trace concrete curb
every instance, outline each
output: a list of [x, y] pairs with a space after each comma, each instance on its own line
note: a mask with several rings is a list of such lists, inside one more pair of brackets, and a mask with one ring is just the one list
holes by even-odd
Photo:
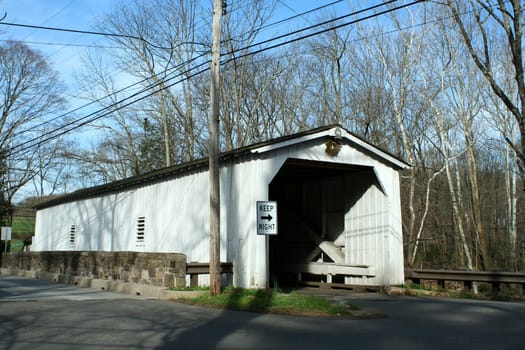
[[207, 291], [176, 291], [167, 289], [163, 291], [162, 291], [160, 295], [160, 300], [175, 301], [179, 299], [191, 299], [210, 293]]
[[79, 276], [70, 276], [57, 273], [52, 273], [35, 271], [31, 271], [11, 268], [0, 268], [0, 274], [18, 276], [27, 278], [40, 279], [64, 284], [75, 285], [79, 287], [96, 289], [120, 293], [129, 294], [146, 297], [164, 300], [175, 300], [180, 297], [172, 291], [165, 287], [137, 284], [126, 282], [112, 280], [96, 279]]

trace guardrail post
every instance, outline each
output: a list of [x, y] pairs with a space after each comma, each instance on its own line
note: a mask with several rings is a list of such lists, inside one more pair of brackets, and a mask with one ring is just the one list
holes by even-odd
[[473, 282], [471, 281], [464, 281], [464, 291], [468, 291], [467, 292], [471, 291], [473, 286]]
[[495, 282], [491, 283], [492, 285], [492, 292], [496, 294], [498, 294], [500, 292], [501, 288], [501, 286], [499, 282]]

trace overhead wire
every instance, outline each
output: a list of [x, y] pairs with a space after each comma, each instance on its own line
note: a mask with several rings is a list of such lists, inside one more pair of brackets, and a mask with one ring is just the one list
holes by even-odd
[[[55, 117], [44, 122], [29, 128], [25, 129], [24, 128], [24, 132], [28, 132], [49, 123], [85, 108], [97, 103], [99, 103], [106, 99], [116, 95], [139, 85], [153, 78], [152, 76], [145, 78], [140, 80], [132, 84], [126, 86], [118, 90], [89, 102], [85, 104], [67, 112], [61, 114]], [[198, 56], [177, 65], [169, 68], [159, 73], [162, 74], [171, 74], [170, 71], [177, 70], [185, 65], [190, 64], [195, 61], [203, 57], [209, 53], [209, 51], [203, 53]], [[156, 86], [154, 85], [150, 85], [142, 88], [142, 92]], [[85, 117], [81, 117], [78, 121], [81, 121]], [[184, 74], [184, 72], [180, 74]]]
[[[284, 23], [306, 15], [335, 5], [344, 1], [345, 0], [337, 0], [329, 3], [301, 13], [296, 13], [296, 15], [285, 19], [274, 23], [271, 23], [262, 27], [263, 28], [271, 27], [272, 26], [278, 24]], [[283, 0], [279, 0], [279, 2], [289, 9], [295, 12], [295, 10], [286, 4]]]
[[[390, 0], [383, 3], [374, 5], [364, 9], [358, 10], [348, 14], [330, 19], [317, 24], [306, 27], [293, 31], [289, 33], [280, 35], [243, 48], [237, 49], [234, 51], [242, 51], [253, 47], [258, 46], [277, 40], [297, 34], [319, 27], [327, 25], [341, 20], [346, 18], [355, 16], [399, 1], [400, 0]], [[341, 27], [360, 22], [362, 20], [358, 18], [357, 22], [352, 21], [345, 24], [329, 28], [321, 32], [317, 32], [306, 36], [295, 39], [290, 42], [284, 42], [286, 44], [323, 33], [329, 31], [337, 29]], [[365, 17], [364, 20], [372, 18], [393, 11], [389, 9], [376, 14]], [[408, 4], [409, 7], [415, 3], [426, 1], [427, 0], [419, 0]], [[408, 6], [406, 4], [399, 7], [393, 9], [395, 10], [406, 7]]]
[[82, 44], [62, 43], [44, 42], [36, 41], [32, 41], [12, 39], [0, 39], [1, 42], [13, 42], [25, 44], [38, 45], [54, 46], [73, 47], [99, 48], [102, 49], [119, 49], [122, 47], [114, 46], [97, 45], [91, 44]]
[[[166, 50], [172, 50], [184, 44], [188, 44], [205, 45], [200, 43], [194, 42], [189, 43], [183, 42], [167, 47], [154, 44], [140, 36], [114, 33], [107, 33], [103, 32], [54, 27], [15, 23], [3, 22], [6, 17], [7, 19], [7, 11], [4, 16], [0, 20], [0, 25], [5, 25], [9, 26], [35, 29], [74, 33], [85, 35], [85, 34], [118, 38], [125, 38], [138, 40], [154, 48]], [[149, 79], [147, 78], [143, 80], [130, 85], [118, 91], [96, 100], [74, 109], [75, 110], [67, 112], [49, 120], [25, 130], [23, 131], [29, 131], [55, 120], [61, 118], [71, 113], [87, 107], [115, 94], [131, 88], [140, 84]], [[17, 40], [0, 40], [3, 41], [20, 42], [44, 45], [53, 45], [65, 47], [67, 46], [74, 47], [84, 47], [103, 48], [107, 49], [114, 48], [122, 48], [120, 47], [116, 47], [97, 45], [83, 45], [67, 43], [67, 44], [32, 42], [28, 42]], [[172, 67], [169, 69], [177, 69], [176, 67]], [[202, 57], [202, 54], [195, 59]], [[193, 59], [188, 61], [193, 62]]]
[[[327, 4], [308, 10], [297, 14], [278, 21], [262, 26], [258, 31], [262, 31], [271, 27], [285, 23], [286, 23], [297, 18], [302, 17], [311, 13], [313, 13], [332, 6], [339, 3], [340, 3], [346, 0], [337, 0]], [[284, 4], [284, 2], [280, 1], [280, 2]]]
[[[74, 3], [75, 0], [70, 0], [67, 4], [52, 15], [42, 22], [42, 26], [43, 25], [49, 22], [49, 21], [57, 16], [65, 10]], [[32, 35], [32, 33], [36, 31], [36, 29], [35, 29], [28, 34], [27, 34], [23, 40], [27, 39], [28, 37]]]
[[[27, 143], [35, 142], [34, 144], [18, 149], [13, 153], [21, 152], [32, 147], [37, 147], [43, 143], [64, 135], [80, 127], [90, 123], [141, 100], [173, 86], [187, 79], [188, 78], [184, 78], [179, 81], [164, 86], [160, 89], [149, 94], [136, 99], [129, 103], [116, 107], [116, 105], [121, 103], [121, 101], [117, 102], [112, 106], [104, 108], [81, 119], [86, 119], [94, 114], [98, 113], [107, 109], [112, 108], [112, 110], [97, 116], [95, 116], [88, 120], [62, 131], [58, 134], [50, 136], [44, 139], [41, 139], [42, 136], [32, 139], [12, 148], [14, 149]], [[418, 0], [416, 1], [383, 11], [333, 27], [320, 31], [289, 40], [285, 42], [274, 45], [241, 55], [235, 58], [231, 58], [221, 63], [222, 64], [226, 64], [236, 59], [253, 55], [301, 40], [317, 35], [362, 21], [404, 8], [411, 6], [425, 0]], [[204, 69], [190, 76], [192, 77], [207, 71], [207, 69]], [[64, 128], [63, 127], [44, 134], [48, 135]], [[139, 92], [123, 100], [125, 100], [137, 96]], [[360, 13], [366, 11], [366, 9], [357, 11], [355, 12]], [[199, 65], [199, 67], [209, 62], [209, 61]], [[253, 46], [261, 45], [260, 43], [252, 45]], [[220, 55], [222, 56], [227, 55], [227, 53]], [[372, 8], [376, 8], [378, 6], [373, 6]], [[73, 122], [77, 123], [78, 121]]]
[[[2, 21], [7, 15], [0, 19], [0, 25], [54, 31], [101, 36], [109, 37], [124, 38], [139, 40], [154, 48], [170, 50], [178, 46], [186, 44], [194, 44], [206, 46], [206, 44], [197, 42], [186, 42], [180, 43], [174, 47], [167, 47], [153, 44], [143, 37], [134, 35], [114, 33], [110, 33], [95, 31], [81, 30], [68, 28], [52, 27]], [[288, 22], [289, 21], [334, 5], [345, 0], [337, 0], [330, 3], [311, 9], [275, 22], [262, 26], [259, 30], [263, 30], [273, 26]], [[1, 39], [0, 41], [8, 41], [19, 42], [43, 45], [66, 46], [73, 46], [103, 48], [118, 48], [93, 45], [72, 44], [66, 43], [36, 42], [30, 42], [23, 40], [11, 40]], [[375, 6], [381, 6], [400, 0], [391, 0]], [[344, 16], [329, 21], [329, 22], [346, 17]], [[251, 33], [252, 32], [243, 34], [243, 36]], [[310, 28], [308, 27], [302, 30], [307, 30]], [[290, 35], [295, 33], [291, 33], [285, 35]], [[239, 11], [238, 7], [235, 11]]]
[[[350, 17], [382, 7], [386, 5], [392, 4], [400, 0], [389, 0], [378, 4], [359, 10], [353, 12], [342, 16], [332, 18], [323, 22], [314, 24], [291, 32], [274, 37], [258, 43], [257, 45], [261, 45], [265, 43], [280, 39], [286, 37], [310, 30], [314, 28], [330, 24], [341, 20]], [[310, 13], [313, 11], [318, 11], [327, 7], [328, 6], [332, 6], [340, 1], [336, 1], [326, 5], [315, 8], [315, 9], [304, 12], [291, 17], [289, 18], [294, 18], [300, 16]], [[425, 1], [427, 0], [420, 0]]]
[[[151, 78], [145, 78], [133, 84], [132, 84], [112, 93], [97, 99], [53, 118], [42, 123], [23, 130], [21, 133], [25, 133], [61, 118], [85, 108], [124, 91], [141, 84], [150, 79]], [[290, 19], [317, 11], [326, 8], [344, 0], [338, 0], [303, 12], [283, 20], [271, 24], [268, 26], [274, 25], [277, 23], [283, 23]], [[160, 74], [170, 74], [169, 71], [178, 69], [178, 67], [188, 64], [202, 57], [210, 52], [209, 50], [202, 54], [183, 63], [174, 67], [169, 68]], [[84, 119], [84, 117], [67, 124], [67, 125], [60, 127], [67, 127], [70, 123], [75, 123]], [[28, 142], [25, 142], [14, 147], [22, 146]], [[144, 87], [143, 90], [154, 87], [154, 86]], [[97, 31], [92, 33], [96, 35], [101, 35]], [[67, 29], [61, 28], [62, 31], [70, 31]], [[256, 43], [255, 45], [260, 45], [260, 43]], [[76, 30], [71, 30], [71, 31], [76, 32]], [[177, 46], [183, 45], [181, 43]], [[49, 131], [45, 134], [49, 134]], [[294, 33], [288, 34], [293, 35]], [[55, 130], [51, 132], [57, 131]]]
[[[140, 36], [110, 33], [82, 30], [63, 28], [38, 26], [34, 25], [14, 23], [2, 22], [7, 16], [7, 12], [0, 20], [0, 25], [5, 25], [19, 27], [34, 28], [43, 30], [47, 30], [95, 35], [113, 37], [122, 37], [140, 40], [146, 44], [155, 48], [166, 49], [173, 49], [186, 44], [193, 45], [201, 45], [206, 46], [206, 44], [195, 42], [182, 42], [168, 48], [159, 45], [155, 45]], [[152, 77], [148, 77], [141, 80], [112, 93], [97, 99], [60, 115], [24, 130], [21, 132], [27, 132], [64, 117], [69, 114], [76, 112], [81, 109], [88, 107], [105, 99], [143, 83]], [[66, 46], [77, 46], [101, 48], [121, 48], [119, 47], [92, 45], [66, 44], [34, 42], [30, 42], [15, 40], [0, 40], [0, 41], [4, 41], [29, 43], [49, 45]], [[159, 74], [171, 74], [170, 71], [178, 70], [178, 67], [191, 63], [209, 53], [211, 50], [206, 50], [201, 54], [186, 61], [174, 67], [168, 68]], [[147, 89], [153, 87], [151, 86], [144, 88]]]
[[[51, 134], [65, 128], [63, 127], [58, 128], [13, 147], [11, 154], [18, 153], [33, 147], [37, 147], [46, 142], [66, 134], [83, 126], [93, 122], [125, 107], [144, 99], [173, 86], [187, 79], [206, 72], [209, 69], [202, 69], [188, 77], [183, 78], [173, 83], [168, 84], [144, 96], [139, 97], [134, 100], [123, 105], [121, 103], [144, 92], [144, 91], [134, 94], [120, 101], [116, 102], [112, 105], [90, 114], [66, 126], [74, 125], [52, 136]], [[286, 45], [334, 30], [395, 11], [412, 6], [426, 0], [417, 0], [379, 12], [316, 32], [305, 35], [283, 42], [256, 50], [221, 62], [221, 65], [226, 64], [236, 59], [250, 56]], [[351, 15], [360, 14], [367, 11], [378, 8], [378, 4], [366, 9], [359, 10], [354, 13], [340, 17], [345, 18]], [[257, 43], [235, 51], [245, 50], [255, 46], [259, 46], [263, 43], [267, 43], [271, 40], [264, 40], [263, 42]], [[197, 65], [197, 68], [209, 63], [209, 61]], [[293, 35], [304, 30], [299, 30], [288, 34]], [[147, 89], [150, 89], [155, 87], [162, 83], [157, 83]], [[186, 74], [192, 71], [196, 66], [186, 71]], [[320, 26], [332, 21], [327, 21], [317, 25]], [[397, 0], [385, 2], [383, 5], [397, 1]], [[276, 40], [286, 36], [282, 35], [275, 38]], [[43, 140], [41, 136], [51, 135]], [[73, 125], [73, 124], [83, 120], [81, 124]], [[231, 53], [224, 53], [221, 56], [227, 55]], [[172, 77], [166, 81], [176, 78]], [[93, 116], [88, 120], [84, 119]], [[94, 115], [101, 112], [103, 114]], [[106, 110], [110, 111], [103, 113]]]
[[[70, 3], [49, 18], [41, 25], [36, 25], [16, 23], [2, 22], [7, 18], [8, 14], [6, 11], [5, 14], [0, 20], [0, 25], [4, 25], [16, 27], [29, 28], [36, 28], [32, 31], [33, 33], [36, 29], [43, 30], [47, 30], [63, 32], [75, 33], [83, 35], [91, 35], [111, 37], [121, 37], [139, 40], [153, 48], [167, 50], [171, 50], [185, 44], [201, 45], [205, 46], [205, 44], [194, 42], [187, 43], [185, 42], [178, 43], [177, 45], [169, 46], [156, 45], [150, 42], [142, 36], [138, 35], [133, 35], [114, 33], [108, 33], [99, 31], [81, 30], [46, 26], [42, 26], [47, 22], [61, 12], [71, 4]], [[63, 46], [57, 52], [66, 47], [85, 47], [89, 48], [118, 49], [122, 49], [122, 47], [114, 47], [90, 44], [92, 45], [86, 45], [67, 43], [54, 43], [32, 42], [17, 40], [10, 40], [16, 42], [21, 42], [39, 45], [46, 45]], [[75, 0], [71, 0], [72, 3]]]
[[[82, 124], [68, 131], [68, 132], [90, 123], [103, 117], [99, 117], [93, 120], [92, 119], [93, 116], [103, 112], [107, 109], [110, 110], [108, 114], [103, 114], [105, 116], [129, 105], [128, 104], [117, 109], [111, 109], [116, 106], [130, 99], [145, 93], [149, 90], [159, 86], [180, 76], [190, 73], [192, 69], [199, 68], [209, 63], [209, 60], [208, 60], [177, 75], [149, 85], [134, 93], [124, 98], [98, 110], [54, 129], [46, 132], [39, 136], [21, 143], [13, 147], [12, 150], [16, 150], [20, 147], [20, 152], [31, 147], [22, 147], [39, 139], [44, 136], [50, 135], [65, 128], [67, 128], [74, 124], [80, 123]], [[103, 101], [103, 100], [129, 89], [140, 84], [152, 78], [149, 77], [121, 89], [111, 94], [90, 102], [58, 116], [41, 124], [25, 129], [24, 132], [30, 131], [42, 126], [43, 124], [51, 122], [64, 117], [79, 110]], [[178, 69], [189, 62], [185, 62], [170, 69]], [[141, 98], [143, 99], [163, 90], [162, 89]], [[204, 53], [193, 59], [196, 60], [206, 55], [208, 53]], [[88, 122], [84, 121], [91, 117]], [[167, 86], [170, 87], [174, 85], [174, 84]], [[141, 99], [134, 101], [137, 102]]]
[[11, 26], [16, 27], [37, 29], [44, 30], [63, 32], [82, 34], [97, 35], [99, 36], [132, 39], [142, 41], [150, 46], [156, 48], [169, 50], [174, 48], [171, 47], [165, 47], [156, 45], [150, 42], [143, 37], [125, 34], [111, 33], [82, 30], [43, 26], [34, 25], [17, 23], [9, 22], [5, 22], [0, 20], [0, 25]]
[[[10, 156], [17, 154], [34, 147], [38, 147], [51, 140], [55, 139], [68, 133], [102, 118], [115, 112], [131, 105], [144, 99], [152, 96], [164, 90], [172, 87], [188, 79], [201, 74], [204, 72], [208, 71], [208, 67], [207, 67], [179, 80], [164, 86], [160, 89], [139, 97], [131, 101], [122, 104], [125, 100], [114, 103], [112, 107], [105, 107], [84, 117], [83, 119], [87, 119], [87, 117], [91, 117], [90, 119], [86, 120], [79, 124], [74, 125], [64, 130], [60, 134], [50, 135], [54, 132], [54, 131], [46, 133], [36, 138], [16, 146], [20, 146], [38, 140], [38, 142], [16, 149], [13, 146], [14, 151], [10, 152]], [[209, 60], [197, 66], [199, 67], [205, 65], [207, 66], [211, 61]], [[137, 93], [126, 98], [126, 100], [141, 94]], [[49, 135], [47, 138], [41, 139], [44, 135]], [[154, 85], [160, 85], [164, 82], [160, 82]], [[190, 69], [186, 72], [189, 73]], [[144, 91], [140, 93], [146, 92]]]

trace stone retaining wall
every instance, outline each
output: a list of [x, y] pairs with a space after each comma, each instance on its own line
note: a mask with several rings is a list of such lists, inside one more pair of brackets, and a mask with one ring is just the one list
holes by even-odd
[[146, 285], [171, 288], [172, 287], [180, 288], [185, 286], [186, 270], [186, 258], [185, 254], [171, 253], [112, 252], [88, 252], [68, 251], [56, 252], [24, 252], [3, 254], [1, 263], [2, 268], [28, 271], [36, 277], [48, 274], [56, 274], [61, 279], [70, 280], [77, 276], [86, 279], [91, 279], [117, 281]]

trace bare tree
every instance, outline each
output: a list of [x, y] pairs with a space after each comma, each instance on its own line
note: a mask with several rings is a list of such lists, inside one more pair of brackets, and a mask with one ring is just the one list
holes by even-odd
[[151, 163], [151, 159], [142, 159], [139, 148], [144, 136], [143, 114], [141, 112], [145, 105], [138, 103], [123, 109], [121, 101], [129, 91], [118, 92], [119, 88], [112, 68], [104, 63], [102, 57], [92, 54], [84, 57], [82, 61], [83, 69], [77, 73], [77, 79], [80, 83], [82, 96], [93, 103], [96, 108], [114, 112], [91, 126], [97, 132], [98, 138], [88, 151], [80, 151], [71, 152], [70, 156], [78, 161], [83, 173], [89, 173], [89, 168], [93, 171], [92, 175], [100, 174], [94, 177], [106, 182], [144, 173], [164, 165], [164, 162], [158, 162], [151, 166], [144, 166]]
[[[209, 13], [201, 8], [201, 2], [189, 0], [150, 0], [130, 2], [122, 5], [97, 24], [106, 31], [121, 34], [110, 39], [122, 49], [111, 53], [127, 76], [138, 81], [138, 86], [156, 93], [143, 101], [114, 113], [99, 126], [112, 132], [104, 137], [104, 145], [109, 146], [113, 144], [124, 147], [127, 151], [120, 150], [120, 157], [128, 153], [132, 158], [139, 155], [137, 143], [140, 133], [137, 127], [147, 119], [149, 128], [158, 128], [163, 147], [159, 150], [164, 156], [163, 166], [192, 160], [206, 153], [206, 126], [208, 103], [202, 96], [208, 96], [209, 85], [206, 74], [196, 74], [203, 71], [209, 48], [208, 17], [199, 18], [201, 13]], [[273, 8], [273, 4], [259, 0], [249, 6], [228, 4], [224, 18], [222, 47], [228, 54], [223, 58], [225, 77], [221, 114], [225, 144], [228, 149], [263, 139], [274, 123], [262, 114], [266, 105], [265, 96], [270, 90], [281, 68], [277, 66], [273, 72], [267, 68], [266, 63], [246, 55]], [[81, 78], [85, 82], [91, 82], [90, 87], [96, 86], [107, 94], [116, 91], [116, 85], [102, 83], [111, 79], [101, 76], [96, 66], [88, 70], [92, 78]], [[90, 99], [97, 100], [100, 94], [91, 94]], [[113, 154], [119, 154], [114, 147]]]
[[348, 107], [350, 106], [349, 99], [349, 94], [345, 91], [351, 86], [347, 82], [352, 80], [348, 66], [350, 62], [348, 56], [351, 49], [349, 43], [351, 36], [351, 31], [346, 28], [335, 29], [328, 32], [310, 43], [312, 52], [317, 68], [314, 72], [318, 85], [315, 96], [320, 108], [319, 114], [320, 124], [347, 124], [347, 120], [350, 115]]
[[185, 0], [173, 0], [167, 1], [151, 0], [146, 2], [136, 1], [124, 4], [113, 13], [105, 17], [98, 25], [106, 30], [123, 35], [112, 39], [123, 50], [113, 54], [119, 66], [124, 67], [126, 73], [136, 78], [144, 88], [157, 92], [136, 109], [141, 115], [140, 120], [148, 118], [161, 128], [165, 166], [183, 161], [192, 160], [198, 152], [195, 141], [202, 136], [203, 130], [198, 130], [196, 125], [203, 125], [195, 119], [192, 86], [193, 69], [199, 55], [203, 50], [197, 26], [199, 2]]
[[[370, 29], [363, 33], [363, 41], [368, 51], [380, 65], [375, 70], [376, 74], [382, 74], [387, 100], [390, 105], [389, 109], [390, 113], [387, 118], [391, 119], [395, 130], [393, 143], [396, 151], [412, 165], [411, 169], [404, 175], [403, 187], [405, 188], [404, 202], [406, 207], [405, 230], [407, 243], [405, 253], [406, 261], [410, 263], [416, 246], [418, 222], [427, 216], [421, 216], [421, 198], [418, 194], [420, 185], [427, 182], [431, 176], [422, 171], [426, 168], [425, 163], [423, 140], [427, 138], [427, 120], [429, 107], [428, 99], [420, 99], [420, 90], [426, 89], [428, 97], [432, 95], [435, 87], [422, 85], [418, 78], [421, 73], [425, 39], [424, 33], [413, 30], [405, 30], [398, 19], [394, 16], [391, 20], [398, 30], [398, 35], [390, 36], [384, 41], [384, 29], [380, 26]], [[418, 16], [411, 15], [412, 20]], [[422, 153], [417, 153], [419, 148]]]
[[73, 142], [63, 142], [60, 139], [51, 146], [45, 148], [45, 152], [38, 152], [35, 158], [35, 167], [34, 176], [31, 181], [33, 190], [33, 197], [42, 198], [60, 193], [64, 193], [70, 190], [70, 186], [74, 187], [78, 180], [76, 174], [78, 168], [73, 159], [70, 155], [76, 146]]
[[453, 220], [458, 233], [459, 239], [466, 261], [467, 270], [473, 270], [472, 254], [465, 230], [465, 226], [464, 215], [462, 215], [463, 201], [461, 188], [459, 171], [456, 160], [459, 155], [454, 155], [453, 152], [451, 142], [449, 137], [450, 129], [454, 127], [455, 120], [452, 120], [445, 115], [447, 109], [445, 107], [445, 82], [446, 66], [442, 66], [441, 79], [440, 99], [437, 101], [433, 96], [429, 98], [429, 102], [434, 112], [434, 119], [439, 142], [438, 143], [439, 150], [443, 158], [444, 168], [448, 186], [448, 190], [453, 211]]
[[[506, 207], [505, 230], [507, 234], [510, 249], [509, 254], [511, 262], [510, 268], [519, 269], [519, 258], [517, 251], [520, 242], [520, 238], [518, 234], [518, 209], [519, 187], [518, 185], [519, 171], [517, 155], [514, 148], [509, 145], [509, 143], [497, 142], [496, 146], [500, 154], [499, 159], [504, 159], [503, 169], [505, 182], [505, 199]], [[488, 110], [491, 116], [490, 125], [500, 134], [503, 139], [510, 139], [515, 144], [519, 143], [519, 130], [515, 119], [497, 96], [493, 94], [487, 94], [486, 100], [490, 102]]]
[[268, 94], [271, 89], [279, 68], [269, 63], [271, 58], [259, 54], [255, 59], [250, 53], [260, 33], [261, 28], [269, 18], [274, 8], [274, 1], [255, 0], [248, 6], [239, 6], [233, 11], [234, 6], [229, 6], [228, 10], [223, 22], [222, 35], [225, 54], [223, 60], [227, 62], [222, 69], [221, 114], [224, 140], [226, 150], [247, 145], [267, 138], [269, 116], [261, 114], [267, 106], [264, 96]]
[[[434, 107], [436, 113], [442, 114], [447, 110], [446, 117], [454, 130], [449, 132], [455, 139], [447, 138], [447, 142], [456, 144], [456, 154], [463, 154], [466, 171], [461, 172], [457, 157], [453, 162], [455, 177], [455, 188], [450, 188], [455, 191], [456, 200], [453, 205], [458, 204], [463, 215], [463, 220], [464, 231], [471, 231], [469, 246], [480, 248], [476, 258], [480, 258], [481, 268], [487, 270], [491, 269], [491, 257], [487, 235], [482, 213], [482, 199], [480, 195], [480, 188], [477, 146], [487, 134], [481, 126], [485, 123], [484, 113], [486, 106], [484, 99], [486, 84], [479, 72], [471, 69], [469, 62], [464, 59], [466, 53], [463, 46], [456, 36], [450, 34], [448, 29], [450, 21], [440, 21], [435, 26], [432, 36], [431, 44], [428, 48], [429, 55], [427, 69], [430, 79], [441, 81], [441, 88], [439, 94], [440, 101], [439, 108]], [[444, 123], [440, 123], [438, 129], [442, 129]], [[459, 224], [456, 229], [461, 230]], [[444, 141], [444, 136], [439, 138]], [[450, 156], [450, 151], [446, 150]]]
[[40, 53], [31, 49], [26, 45], [21, 43], [7, 41], [0, 49], [0, 146], [2, 169], [0, 173], [5, 205], [10, 206], [15, 194], [35, 176], [36, 170], [40, 165], [36, 160], [39, 152], [48, 151], [48, 145], [32, 142], [28, 144], [23, 143], [32, 140], [50, 126], [46, 121], [50, 115], [61, 110], [64, 104], [62, 97], [63, 88], [57, 76]]
[[[525, 191], [525, 77], [523, 63], [523, 12], [521, 0], [498, 1], [494, 3], [486, 0], [476, 0], [462, 1], [446, 0], [445, 3], [450, 10], [452, 14], [458, 30], [475, 65], [486, 78], [493, 92], [499, 98], [515, 119], [519, 129], [520, 138], [517, 143], [508, 135], [505, 139], [515, 151], [518, 156], [520, 171], [522, 175], [523, 189]], [[510, 71], [501, 69], [509, 64], [513, 69]], [[504, 42], [504, 47], [499, 46]], [[514, 82], [509, 87], [509, 82]]]

